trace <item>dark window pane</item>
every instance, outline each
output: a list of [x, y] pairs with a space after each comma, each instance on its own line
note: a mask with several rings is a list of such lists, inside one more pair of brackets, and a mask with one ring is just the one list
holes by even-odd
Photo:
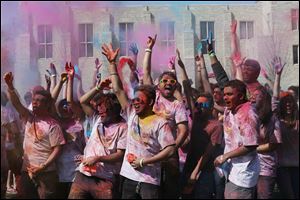
[[46, 27], [46, 43], [52, 43], [52, 27], [48, 25]]
[[299, 62], [299, 60], [298, 55], [299, 57], [298, 49], [298, 45], [293, 45], [293, 64], [298, 64]]
[[53, 49], [53, 45], [46, 45], [46, 58], [52, 58], [53, 56], [52, 57]]
[[169, 22], [168, 25], [168, 40], [174, 40], [175, 36], [174, 38], [174, 22]]
[[211, 31], [213, 35], [212, 34], [212, 39], [214, 39], [215, 38], [214, 33], [214, 22], [208, 22], [208, 33], [209, 35]]
[[248, 35], [248, 39], [255, 37], [254, 36], [253, 22], [248, 22], [247, 25]]
[[88, 24], [86, 25], [87, 29], [87, 41], [85, 42], [93, 42], [93, 24]]
[[119, 26], [119, 40], [121, 41], [125, 41], [126, 39], [126, 34], [125, 36], [126, 32], [126, 27], [125, 23], [120, 23]]
[[45, 26], [43, 25], [39, 25], [38, 28], [38, 42], [41, 43], [45, 43]]
[[202, 45], [203, 52], [201, 53], [206, 54], [207, 54], [207, 42], [205, 41], [201, 41]]
[[127, 28], [127, 41], [128, 39], [127, 43], [128, 42], [133, 40], [133, 23], [128, 23]]
[[167, 23], [165, 22], [160, 22], [160, 36], [161, 40], [167, 40], [167, 28], [168, 30]]
[[84, 44], [80, 44], [79, 47], [79, 53], [80, 57], [85, 57], [86, 55], [86, 45]]
[[87, 57], [93, 57], [93, 44], [92, 43], [88, 43], [87, 46]]
[[79, 42], [85, 42], [85, 24], [79, 24]]
[[246, 39], [246, 22], [240, 22], [240, 39]]
[[167, 47], [168, 46], [168, 42], [166, 41], [162, 41], [161, 44], [162, 47]]
[[175, 41], [172, 41], [168, 43], [169, 54], [170, 53], [175, 53]]
[[45, 45], [40, 45], [38, 46], [39, 58], [45, 58]]
[[201, 41], [202, 39], [206, 39], [207, 37], [207, 22], [200, 22], [200, 35], [201, 39], [200, 37]]

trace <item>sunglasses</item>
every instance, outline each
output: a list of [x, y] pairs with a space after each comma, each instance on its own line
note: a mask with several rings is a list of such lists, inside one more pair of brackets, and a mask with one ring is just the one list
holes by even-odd
[[167, 84], [168, 82], [172, 85], [174, 85], [178, 82], [176, 80], [172, 79], [163, 79], [159, 81], [161, 82], [159, 83], [162, 83]]
[[145, 102], [141, 99], [137, 97], [137, 98], [132, 99], [131, 102], [134, 103], [143, 103]]
[[195, 102], [195, 106], [197, 109], [206, 108], [210, 108], [210, 103], [208, 102], [204, 102], [198, 103], [200, 102]]

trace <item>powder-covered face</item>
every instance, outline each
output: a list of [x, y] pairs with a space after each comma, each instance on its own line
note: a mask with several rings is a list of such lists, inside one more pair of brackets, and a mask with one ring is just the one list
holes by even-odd
[[159, 84], [159, 89], [161, 93], [163, 96], [168, 98], [173, 96], [174, 92], [176, 88], [176, 84], [177, 82], [173, 77], [168, 75], [164, 75], [160, 81]]
[[49, 106], [49, 102], [47, 102], [47, 98], [42, 95], [38, 94], [34, 94], [36, 95], [33, 95], [32, 102], [32, 108], [34, 113], [38, 113], [42, 111], [47, 111]]
[[238, 92], [239, 91], [235, 88], [229, 87], [225, 87], [224, 90], [224, 99], [226, 106], [229, 110], [234, 110], [237, 106], [241, 104], [243, 100], [242, 94]]
[[256, 81], [259, 74], [259, 70], [252, 66], [244, 65], [242, 67], [242, 76], [245, 83], [252, 83]]
[[137, 115], [140, 115], [144, 113], [149, 107], [150, 106], [148, 102], [149, 102], [149, 101], [146, 95], [141, 91], [136, 91], [134, 95], [134, 99], [133, 97], [132, 102], [134, 108]]

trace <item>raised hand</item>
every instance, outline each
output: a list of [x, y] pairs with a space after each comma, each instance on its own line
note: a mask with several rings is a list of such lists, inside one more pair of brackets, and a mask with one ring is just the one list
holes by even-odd
[[4, 76], [5, 83], [6, 83], [9, 89], [14, 89], [13, 82], [13, 76], [12, 72], [7, 72], [9, 73], [5, 73]]
[[184, 66], [184, 64], [183, 64], [179, 50], [176, 48], [176, 54], [178, 65], [183, 68]]
[[155, 38], [153, 38], [149, 36], [148, 35], [147, 47], [150, 49], [152, 49], [156, 41], [157, 35], [156, 33], [154, 37]]
[[204, 58], [203, 59], [203, 54], [199, 55], [196, 55], [195, 58], [196, 64], [197, 66], [201, 66], [201, 62], [202, 62]]
[[102, 47], [102, 54], [106, 56], [107, 60], [111, 63], [111, 62], [115, 62], [117, 57], [120, 50], [120, 48], [119, 48], [115, 50], [113, 50], [111, 42], [108, 47], [106, 44], [103, 44]]
[[47, 85], [51, 85], [51, 81], [50, 76], [49, 77], [46, 73], [45, 76], [46, 83]]
[[65, 83], [63, 82], [67, 81], [68, 73], [67, 72], [63, 72], [62, 74], [61, 72], [61, 78], [60, 82]]
[[207, 50], [208, 52], [212, 52], [213, 50], [213, 43], [212, 42], [213, 34], [210, 30], [209, 35], [206, 41], [207, 43]]
[[230, 25], [231, 29], [231, 33], [234, 34], [236, 33], [237, 23], [237, 21], [235, 20], [233, 20], [231, 26]]
[[215, 78], [215, 74], [212, 72], [210, 73], [208, 73], [208, 78]]
[[274, 69], [275, 73], [279, 75], [280, 74], [281, 74], [283, 69], [286, 64], [286, 62], [283, 64], [282, 65], [281, 58], [279, 57], [274, 57], [273, 61], [271, 63]]
[[175, 64], [176, 56], [171, 56], [169, 59], [168, 66], [170, 69], [171, 70], [175, 70]]
[[136, 43], [131, 43], [129, 47], [129, 51], [131, 51], [134, 55], [138, 55], [138, 48]]
[[75, 71], [74, 67], [71, 63], [70, 61], [69, 65], [66, 61], [65, 69], [68, 74], [70, 78], [73, 78], [75, 73]]
[[198, 46], [197, 44], [197, 52], [199, 56], [202, 56], [203, 52], [202, 54], [203, 50], [203, 47], [202, 42], [199, 42]]
[[105, 79], [100, 82], [101, 81], [98, 82], [97, 87], [101, 89], [99, 90], [103, 90], [107, 89], [107, 90], [111, 89], [110, 85], [112, 82], [110, 78], [109, 77]]
[[96, 70], [99, 70], [103, 64], [100, 62], [98, 58], [96, 58], [95, 61], [95, 66]]

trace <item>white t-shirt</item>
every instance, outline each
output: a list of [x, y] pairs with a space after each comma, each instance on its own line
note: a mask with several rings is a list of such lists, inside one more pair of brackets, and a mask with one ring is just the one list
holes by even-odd
[[[230, 110], [225, 109], [224, 116], [224, 132], [225, 146], [224, 153], [227, 153], [236, 149], [242, 146], [251, 146], [258, 145], [259, 129], [259, 121], [258, 117], [253, 108], [249, 102], [243, 104], [236, 108], [237, 112], [233, 115]], [[260, 171], [260, 165], [258, 156], [256, 150], [245, 155], [237, 157], [231, 159], [232, 167], [229, 176], [229, 180], [236, 185], [242, 187], [249, 188], [254, 187], [257, 183]]]
[[[91, 136], [86, 145], [84, 152], [84, 158], [92, 157], [97, 156], [104, 156], [109, 155], [113, 153], [116, 153], [118, 149], [125, 149], [126, 147], [127, 124], [123, 121], [118, 123], [112, 124], [107, 127], [103, 126], [99, 117], [93, 128]], [[95, 171], [86, 171], [84, 166], [80, 163], [79, 170], [80, 172], [88, 176], [93, 176], [105, 179], [112, 180], [114, 174], [119, 174], [121, 165], [121, 162], [115, 163], [111, 163], [97, 162]]]
[[157, 115], [153, 115], [145, 119], [146, 121], [141, 122], [135, 112], [131, 104], [124, 113], [124, 117], [127, 121], [128, 125], [127, 144], [124, 158], [120, 174], [125, 177], [134, 181], [148, 183], [156, 185], [160, 185], [161, 173], [161, 166], [160, 162], [149, 165], [144, 166], [143, 168], [135, 169], [131, 166], [127, 159], [127, 155], [130, 153], [135, 155], [138, 158], [148, 158], [152, 157], [168, 146], [175, 144], [171, 129], [167, 121], [163, 118]]

